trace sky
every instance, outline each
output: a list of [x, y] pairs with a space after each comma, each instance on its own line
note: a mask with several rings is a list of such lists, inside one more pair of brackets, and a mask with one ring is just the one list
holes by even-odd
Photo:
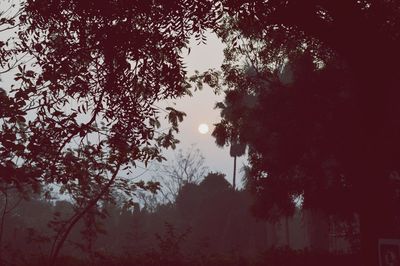
[[[233, 171], [233, 159], [229, 154], [229, 147], [221, 148], [216, 146], [214, 139], [211, 135], [214, 128], [213, 124], [220, 122], [220, 111], [214, 108], [216, 103], [223, 100], [224, 94], [215, 95], [213, 89], [206, 85], [202, 90], [193, 92], [193, 96], [184, 97], [177, 100], [164, 102], [162, 106], [171, 106], [178, 110], [186, 113], [187, 115], [179, 127], [180, 133], [176, 136], [180, 141], [175, 151], [168, 150], [164, 153], [167, 160], [172, 160], [177, 150], [182, 149], [183, 152], [188, 149], [193, 145], [200, 150], [201, 154], [205, 157], [205, 165], [211, 171], [224, 173], [228, 181], [232, 183]], [[192, 38], [190, 42], [191, 53], [184, 57], [184, 63], [188, 72], [188, 76], [193, 75], [195, 70], [202, 72], [211, 68], [220, 69], [222, 63], [224, 58], [223, 51], [224, 46], [215, 34], [208, 33], [207, 36], [207, 44], [199, 44]], [[240, 169], [245, 162], [245, 157], [237, 158], [237, 183], [240, 188], [240, 180], [241, 176]], [[203, 123], [209, 125], [209, 132], [206, 134], [200, 134], [197, 127]], [[168, 161], [163, 163], [168, 164]]]

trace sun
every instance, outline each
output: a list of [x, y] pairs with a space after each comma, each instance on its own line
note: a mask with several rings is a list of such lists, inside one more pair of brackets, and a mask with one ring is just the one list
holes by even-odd
[[198, 130], [201, 134], [207, 134], [209, 130], [209, 126], [207, 124], [203, 123], [199, 125]]

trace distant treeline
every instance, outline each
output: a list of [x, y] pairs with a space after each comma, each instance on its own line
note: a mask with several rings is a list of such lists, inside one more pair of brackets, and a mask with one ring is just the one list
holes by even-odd
[[[235, 191], [221, 173], [209, 173], [200, 184], [187, 183], [181, 188], [174, 203], [157, 205], [151, 211], [138, 205], [128, 208], [108, 203], [91, 210], [74, 228], [61, 252], [60, 265], [79, 265], [80, 261], [121, 265], [238, 265], [255, 264], [270, 260], [273, 265], [292, 265], [287, 263], [318, 260], [318, 256], [347, 260], [354, 257], [351, 253], [351, 242], [343, 229], [339, 236], [333, 234], [331, 221], [325, 215], [315, 212], [296, 212], [292, 218], [281, 218], [272, 223], [255, 219], [250, 210], [252, 199], [247, 190]], [[8, 201], [17, 205], [4, 216], [2, 247], [5, 260], [10, 265], [26, 265], [45, 262], [54, 239], [73, 214], [74, 205], [67, 201], [48, 202], [38, 197], [18, 202], [17, 193], [9, 195]]]

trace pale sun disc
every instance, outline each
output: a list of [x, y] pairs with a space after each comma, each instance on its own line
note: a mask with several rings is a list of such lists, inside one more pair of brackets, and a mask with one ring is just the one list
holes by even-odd
[[209, 126], [208, 125], [203, 123], [204, 124], [200, 124], [198, 128], [198, 131], [202, 134], [207, 134], [209, 130]]

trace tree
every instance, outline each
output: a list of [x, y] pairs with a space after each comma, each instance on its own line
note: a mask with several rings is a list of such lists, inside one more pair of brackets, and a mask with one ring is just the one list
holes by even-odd
[[156, 171], [157, 175], [152, 177], [155, 182], [160, 182], [162, 196], [165, 203], [173, 203], [182, 187], [187, 184], [198, 184], [203, 178], [208, 168], [204, 164], [204, 158], [199, 149], [195, 149], [195, 146], [191, 146], [188, 150], [184, 152], [180, 149], [175, 156], [175, 160], [171, 161], [167, 165], [159, 164]]
[[[224, 230], [227, 223], [228, 214], [230, 214], [230, 210], [236, 208], [234, 201], [234, 192], [231, 188], [231, 185], [226, 180], [224, 174], [210, 172], [205, 176], [203, 181], [199, 184], [187, 184], [180, 190], [176, 200], [176, 207], [179, 214], [185, 225], [190, 227], [192, 230], [193, 237], [198, 240], [206, 238], [210, 246], [217, 250], [221, 250], [223, 246]], [[221, 208], [226, 211], [221, 212]]]
[[[182, 228], [191, 227], [191, 232], [187, 245], [201, 255], [206, 257], [216, 252], [228, 254], [234, 252], [243, 256], [249, 255], [252, 259], [259, 250], [264, 250], [267, 246], [265, 227], [265, 223], [257, 220], [248, 210], [251, 200], [250, 194], [246, 191], [240, 190], [233, 190], [231, 184], [225, 179], [225, 175], [217, 172], [211, 172], [206, 175], [201, 183], [197, 185], [193, 184], [187, 184], [183, 186], [179, 193], [175, 204], [178, 216], [178, 223]], [[198, 243], [200, 239], [207, 250], [205, 254], [193, 243]]]
[[[23, 109], [23, 104], [19, 96], [19, 100], [9, 95], [9, 88], [0, 88], [0, 117], [2, 120], [0, 124], [1, 128], [0, 135], [0, 183], [3, 188], [16, 188], [22, 192], [27, 188], [23, 186], [29, 186], [38, 192], [39, 186], [34, 180], [38, 173], [31, 167], [18, 165], [14, 162], [23, 160], [24, 145], [27, 139], [26, 130], [26, 126], [22, 122], [26, 119], [22, 116], [26, 114]], [[18, 69], [22, 69], [22, 66], [25, 62], [23, 57], [27, 54], [16, 52], [16, 46], [20, 45], [20, 40], [13, 36], [12, 31], [18, 29], [18, 19], [21, 14], [17, 1], [9, 0], [3, 4], [0, 13], [0, 31], [2, 39], [0, 41], [0, 81], [2, 81], [2, 77], [11, 75]]]
[[[236, 104], [238, 115], [234, 117], [223, 116], [221, 123], [216, 127], [217, 143], [226, 144], [231, 136], [235, 136], [249, 144], [249, 161], [252, 168], [253, 183], [251, 187], [258, 197], [257, 212], [265, 217], [276, 203], [285, 214], [293, 209], [293, 197], [303, 196], [304, 207], [324, 209], [329, 212], [342, 213], [355, 211], [360, 215], [361, 227], [361, 243], [366, 265], [377, 265], [377, 239], [395, 233], [398, 199], [394, 194], [393, 181], [389, 179], [389, 172], [399, 170], [398, 154], [400, 143], [395, 136], [400, 128], [398, 104], [393, 100], [398, 98], [398, 81], [397, 68], [389, 67], [399, 60], [398, 42], [399, 22], [398, 2], [392, 1], [345, 1], [340, 3], [329, 1], [290, 1], [242, 2], [226, 1], [233, 17], [219, 35], [228, 43], [226, 62], [223, 68], [226, 85], [230, 88], [225, 98]], [[282, 79], [282, 70], [287, 59], [286, 70], [292, 74], [292, 83]], [[258, 100], [254, 106], [244, 105], [247, 97], [254, 97]], [[250, 67], [245, 68], [239, 67], [238, 61], [245, 57]], [[387, 71], [372, 66], [387, 65]]]
[[[233, 177], [233, 181], [232, 183], [234, 191], [236, 188], [236, 158], [241, 156], [245, 154], [246, 149], [246, 145], [240, 142], [238, 138], [238, 134], [234, 133], [229, 134], [230, 152], [230, 156], [234, 158]], [[225, 116], [230, 117], [237, 115], [237, 112], [235, 115], [236, 107], [236, 103], [227, 98], [224, 103], [221, 102], [217, 103], [216, 107], [221, 109], [221, 116]], [[225, 145], [227, 134], [226, 136], [225, 128], [221, 127], [221, 125], [217, 125], [212, 135], [216, 138], [217, 145], [221, 146]], [[231, 132], [235, 130], [235, 125], [232, 125], [230, 128]]]
[[2, 126], [0, 139], [1, 159], [1, 182], [14, 186], [60, 184], [60, 193], [69, 193], [75, 205], [74, 213], [57, 234], [50, 255], [51, 264], [55, 265], [57, 256], [73, 227], [88, 213], [99, 207], [99, 201], [112, 201], [112, 190], [122, 190], [128, 195], [139, 189], [154, 191], [159, 187], [154, 183], [136, 182], [122, 175], [122, 170], [128, 171], [138, 161], [162, 160], [161, 148], [173, 147], [178, 141], [173, 137], [185, 113], [168, 107], [168, 119], [172, 126], [167, 134], [157, 135], [156, 130], [159, 125], [157, 108], [152, 104], [163, 99], [181, 97], [189, 92], [181, 59], [181, 51], [186, 47], [188, 38], [192, 33], [200, 40], [204, 39], [204, 30], [218, 21], [222, 10], [202, 1], [153, 2], [109, 1], [25, 1], [15, 17], [2, 19], [1, 24], [18, 25], [17, 42], [11, 46], [4, 42], [0, 43], [1, 67], [8, 67], [21, 55], [29, 57], [31, 64], [19, 64], [11, 89], [2, 90], [0, 95]]

